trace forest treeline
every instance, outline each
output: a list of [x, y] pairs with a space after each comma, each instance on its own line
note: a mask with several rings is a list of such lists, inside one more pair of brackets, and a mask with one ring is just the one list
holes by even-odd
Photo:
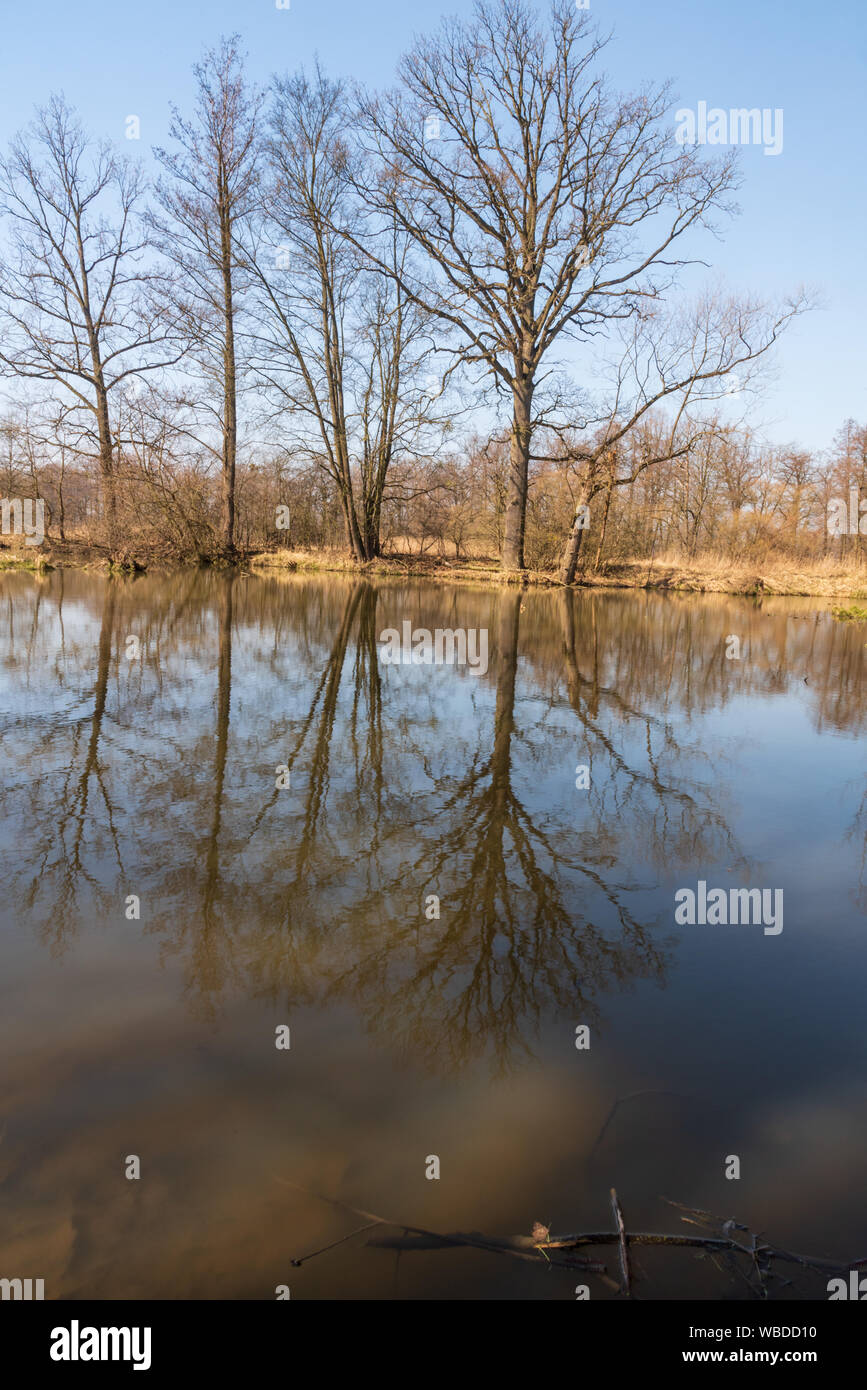
[[[615, 91], [599, 64], [607, 42], [586, 13], [558, 0], [544, 14], [526, 0], [480, 0], [470, 18], [416, 39], [384, 93], [330, 77], [319, 68], [277, 75], [263, 88], [249, 80], [237, 37], [222, 40], [195, 66], [195, 97], [187, 110], [173, 109], [167, 144], [153, 150], [156, 176], [85, 130], [65, 98], [53, 96], [0, 159], [0, 370], [6, 401], [0, 427], [0, 496], [43, 502], [48, 540], [87, 542], [115, 561], [151, 557], [231, 560], [257, 549], [346, 546], [361, 563], [392, 549], [455, 555], [497, 555], [503, 570], [549, 569], [569, 584], [581, 568], [664, 552], [862, 563], [859, 499], [867, 490], [867, 428], [849, 420], [824, 454], [765, 444], [746, 423], [744, 407], [760, 390], [778, 338], [811, 303], [800, 288], [779, 304], [697, 281], [694, 266], [709, 233], [731, 215], [739, 176], [736, 155], [676, 142], [668, 84], [646, 84], [637, 95]], [[855, 502], [855, 523], [828, 529], [829, 505]], [[16, 529], [13, 509], [5, 508], [3, 531]]]
[[[867, 496], [867, 428], [849, 420], [822, 454], [761, 443], [746, 429], [718, 425], [684, 459], [667, 462], [623, 489], [606, 476], [597, 508], [590, 508], [580, 569], [596, 573], [623, 562], [661, 557], [742, 564], [758, 569], [776, 564], [807, 567], [827, 560], [852, 568], [865, 564], [865, 536], [827, 526], [837, 500], [847, 503], [853, 489]], [[500, 555], [503, 544], [509, 437], [471, 438], [464, 450], [424, 465], [402, 460], [391, 467], [391, 486], [383, 500], [378, 551], [461, 560]], [[178, 560], [219, 554], [216, 531], [219, 508], [218, 484], [204, 459], [197, 467], [183, 454], [161, 459], [157, 477], [148, 455], [125, 460], [117, 476], [128, 554]], [[289, 465], [283, 455], [266, 450], [237, 466], [235, 536], [240, 554], [287, 547], [318, 552], [345, 546], [345, 522], [332, 483], [315, 464]], [[7, 418], [0, 426], [0, 496], [44, 500], [48, 540], [99, 542], [103, 534], [100, 490], [92, 459], [61, 439], [48, 447], [25, 419]], [[574, 482], [558, 464], [542, 461], [530, 468], [525, 543], [526, 567], [536, 571], [555, 570], [574, 509]], [[276, 526], [281, 508], [288, 508], [287, 529]]]

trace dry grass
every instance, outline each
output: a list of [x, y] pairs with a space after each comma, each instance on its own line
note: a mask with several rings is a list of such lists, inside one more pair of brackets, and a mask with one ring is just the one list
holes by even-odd
[[[801, 566], [785, 558], [771, 557], [760, 563], [740, 564], [728, 558], [705, 555], [691, 562], [671, 553], [648, 559], [605, 563], [598, 572], [579, 572], [577, 584], [587, 587], [642, 588], [662, 591], [817, 597], [854, 600], [867, 598], [867, 569], [847, 568], [829, 560]], [[281, 550], [253, 552], [243, 562], [255, 571], [277, 573], [331, 572], [373, 576], [412, 577], [435, 581], [507, 585], [557, 586], [556, 573], [532, 569], [510, 575], [502, 571], [495, 555], [474, 554], [459, 560], [450, 555], [410, 553], [403, 545], [377, 560], [358, 565], [344, 549]], [[106, 569], [105, 552], [85, 540], [48, 541], [41, 547], [27, 547], [15, 538], [0, 538], [0, 570], [22, 569], [40, 571], [53, 566]], [[166, 568], [165, 563], [157, 562], [156, 568]], [[151, 560], [144, 556], [144, 563], [151, 567]]]
[[45, 550], [34, 547], [15, 549], [6, 546], [0, 548], [0, 571], [27, 571], [40, 573], [54, 568], [50, 556]]
[[628, 561], [618, 565], [603, 566], [602, 573], [585, 576], [583, 582], [595, 585], [625, 587], [641, 587], [688, 592], [838, 597], [858, 598], [867, 595], [867, 570], [842, 566], [829, 560], [801, 566], [786, 559], [772, 558], [761, 564], [741, 564], [726, 558], [707, 556], [691, 561], [676, 556], [662, 555], [649, 562], [645, 560]]
[[73, 539], [62, 542], [55, 538], [47, 539], [39, 546], [28, 546], [17, 537], [0, 537], [0, 569], [42, 569], [66, 566], [79, 569], [95, 567], [105, 563], [104, 551], [86, 541]]
[[[842, 567], [828, 560], [803, 569], [781, 560], [770, 560], [760, 567], [738, 564], [719, 557], [707, 557], [691, 562], [665, 554], [649, 562], [643, 559], [603, 566], [599, 573], [579, 574], [578, 584], [594, 587], [646, 588], [684, 592], [810, 596], [845, 598], [867, 597], [867, 571]], [[495, 557], [481, 557], [458, 561], [431, 555], [393, 554], [360, 566], [342, 550], [285, 551], [254, 554], [249, 563], [256, 569], [351, 572], [357, 574], [411, 576], [437, 580], [552, 586], [558, 584], [555, 573], [527, 570], [518, 575], [503, 574]]]
[[375, 576], [412, 577], [433, 580], [492, 583], [503, 585], [516, 584], [554, 585], [557, 581], [553, 574], [527, 570], [511, 575], [501, 571], [496, 557], [486, 557], [458, 560], [427, 554], [392, 553], [365, 563], [356, 563], [346, 551], [321, 549], [305, 551], [285, 550], [257, 553], [250, 556], [248, 562], [256, 570], [300, 572], [325, 571]]

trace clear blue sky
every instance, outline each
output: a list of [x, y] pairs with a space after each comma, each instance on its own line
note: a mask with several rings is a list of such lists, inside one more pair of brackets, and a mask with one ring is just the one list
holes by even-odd
[[[673, 78], [682, 106], [784, 108], [784, 147], [778, 158], [748, 146], [742, 154], [741, 216], [727, 229], [723, 243], [709, 241], [706, 250], [716, 269], [735, 288], [773, 294], [806, 282], [821, 291], [827, 307], [797, 324], [778, 356], [779, 380], [756, 414], [772, 438], [822, 448], [847, 415], [867, 422], [867, 373], [865, 367], [867, 204], [867, 0], [724, 0], [591, 0], [591, 16], [616, 33], [605, 64], [615, 83], [629, 89], [645, 79]], [[0, 58], [0, 140], [4, 143], [51, 91], [63, 89], [93, 130], [118, 138], [126, 151], [147, 155], [150, 145], [165, 141], [169, 100], [188, 106], [192, 89], [191, 64], [218, 36], [236, 31], [245, 39], [251, 76], [264, 81], [272, 71], [296, 68], [318, 54], [329, 72], [376, 84], [390, 81], [397, 56], [417, 31], [434, 27], [444, 13], [469, 13], [470, 0], [423, 4], [394, 0], [291, 0], [290, 10], [277, 10], [274, 0], [50, 0], [27, 4], [3, 0]], [[132, 113], [141, 117], [141, 145], [124, 140], [124, 119]]]

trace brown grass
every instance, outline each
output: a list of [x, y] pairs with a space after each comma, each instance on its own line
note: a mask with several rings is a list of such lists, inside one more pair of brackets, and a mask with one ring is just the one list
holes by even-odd
[[[676, 592], [755, 594], [856, 599], [867, 599], [867, 570], [842, 566], [829, 560], [803, 565], [775, 556], [760, 563], [741, 564], [723, 557], [705, 555], [691, 562], [673, 554], [662, 554], [652, 559], [605, 563], [598, 572], [581, 572], [576, 582], [583, 587], [638, 588]], [[344, 549], [281, 550], [252, 552], [242, 562], [258, 572], [332, 572], [374, 576], [415, 577], [433, 581], [550, 587], [558, 584], [555, 573], [533, 569], [509, 575], [500, 570], [496, 556], [477, 554], [459, 560], [450, 555], [409, 553], [403, 546], [374, 561], [358, 565]], [[39, 570], [55, 566], [106, 570], [105, 552], [84, 540], [48, 541], [41, 547], [26, 547], [16, 538], [1, 537], [0, 542], [0, 570], [18, 569]], [[143, 564], [164, 570], [167, 564], [142, 555]]]
[[495, 556], [456, 560], [430, 554], [391, 553], [373, 561], [357, 564], [346, 551], [317, 549], [306, 551], [286, 550], [254, 553], [247, 561], [256, 570], [308, 572], [327, 571], [361, 575], [423, 578], [430, 580], [491, 583], [503, 585], [515, 584], [549, 586], [557, 584], [556, 576], [550, 573], [528, 570], [512, 574], [502, 572]]
[[842, 566], [829, 560], [802, 565], [776, 556], [759, 565], [711, 556], [689, 561], [679, 557], [664, 555], [650, 561], [638, 560], [603, 567], [602, 574], [585, 576], [585, 583], [607, 586], [641, 587], [688, 592], [708, 592], [797, 596], [862, 597], [867, 593], [867, 570]]
[[[801, 568], [781, 560], [770, 560], [760, 568], [712, 557], [691, 562], [665, 555], [657, 558], [604, 565], [599, 573], [579, 574], [578, 584], [589, 587], [644, 588], [686, 592], [867, 598], [867, 571], [846, 568], [828, 561]], [[325, 550], [299, 551], [284, 550], [251, 555], [249, 563], [256, 569], [303, 571], [321, 570], [376, 575], [413, 576], [432, 580], [557, 586], [555, 573], [528, 570], [516, 575], [502, 573], [494, 556], [458, 560], [429, 555], [392, 554], [363, 565], [356, 564], [345, 552]]]

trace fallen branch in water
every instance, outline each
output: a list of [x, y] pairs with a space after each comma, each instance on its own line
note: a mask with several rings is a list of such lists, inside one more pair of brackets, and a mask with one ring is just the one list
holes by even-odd
[[[774, 1246], [742, 1224], [663, 1198], [682, 1213], [682, 1222], [722, 1232], [716, 1235], [643, 1232], [628, 1232], [615, 1189], [610, 1191], [614, 1230], [553, 1235], [538, 1222], [531, 1236], [491, 1237], [479, 1232], [438, 1232], [368, 1212], [278, 1177], [277, 1182], [360, 1217], [366, 1224], [321, 1249], [290, 1262], [296, 1267], [365, 1231], [378, 1226], [404, 1232], [400, 1235], [373, 1235], [365, 1242], [368, 1247], [404, 1252], [470, 1248], [561, 1268], [581, 1269], [598, 1275], [606, 1286], [630, 1298], [632, 1291], [629, 1246], [660, 1246], [695, 1249], [728, 1259], [757, 1297], [767, 1297], [769, 1279], [774, 1278], [787, 1285], [791, 1283], [773, 1269], [772, 1261], [794, 1264], [818, 1274], [838, 1276], [867, 1264], [867, 1257], [843, 1263], [805, 1255]], [[620, 1283], [613, 1282], [602, 1262], [574, 1255], [564, 1259], [552, 1259], [550, 1253], [607, 1245], [617, 1245]], [[757, 1281], [754, 1285], [733, 1258], [745, 1256]]]
[[[536, 1262], [536, 1256], [543, 1248], [530, 1237], [519, 1236], [508, 1238], [487, 1237], [479, 1233], [439, 1233], [403, 1222], [382, 1217], [354, 1207], [342, 1201], [310, 1190], [284, 1179], [276, 1178], [278, 1182], [363, 1218], [367, 1224], [325, 1247], [290, 1262], [296, 1268], [367, 1229], [379, 1225], [405, 1231], [405, 1238], [394, 1238], [396, 1243], [403, 1239], [420, 1242], [405, 1247], [398, 1243], [390, 1245], [388, 1238], [368, 1240], [367, 1245], [380, 1245], [384, 1248], [430, 1249], [468, 1247]], [[573, 1257], [567, 1260], [547, 1262], [558, 1267], [583, 1269], [604, 1275], [606, 1271], [604, 1264], [582, 1257]]]

